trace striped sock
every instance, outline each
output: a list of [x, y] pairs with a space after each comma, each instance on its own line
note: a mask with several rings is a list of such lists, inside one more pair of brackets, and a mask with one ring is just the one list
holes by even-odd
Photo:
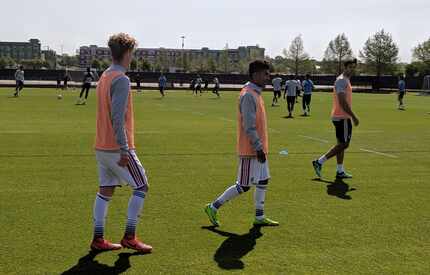
[[240, 185], [236, 184], [227, 189], [224, 193], [211, 204], [211, 207], [215, 210], [217, 210], [224, 204], [228, 201], [236, 197], [242, 193], [244, 192], [244, 191]]
[[264, 213], [264, 204], [265, 200], [266, 188], [265, 186], [256, 186], [255, 192], [254, 195], [256, 211], [256, 219], [261, 220], [262, 218], [263, 220], [265, 216]]
[[138, 220], [139, 215], [141, 212], [143, 208], [144, 203], [144, 199], [146, 194], [142, 191], [135, 190], [132, 195], [129, 201], [128, 208], [128, 214], [126, 227], [125, 231], [125, 235], [128, 236], [135, 236], [136, 228]]
[[103, 238], [104, 234], [105, 217], [106, 217], [108, 206], [109, 200], [110, 202], [111, 197], [105, 196], [99, 193], [97, 193], [95, 201], [93, 210], [94, 226], [94, 239], [99, 238]]

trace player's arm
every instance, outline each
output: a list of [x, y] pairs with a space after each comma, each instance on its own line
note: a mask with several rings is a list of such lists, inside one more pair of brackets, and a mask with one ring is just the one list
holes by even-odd
[[116, 141], [120, 147], [121, 155], [121, 160], [117, 163], [121, 166], [126, 166], [128, 163], [128, 153], [129, 149], [128, 144], [125, 125], [125, 117], [126, 109], [128, 102], [129, 91], [130, 83], [128, 78], [124, 76], [114, 80], [111, 89], [111, 119]]
[[243, 127], [247, 136], [251, 140], [251, 144], [254, 149], [257, 153], [257, 157], [260, 162], [263, 163], [266, 161], [265, 155], [263, 151], [263, 145], [259, 136], [257, 132], [256, 125], [256, 101], [253, 95], [249, 94], [246, 94], [241, 97], [240, 102], [240, 111], [242, 115], [243, 121]]

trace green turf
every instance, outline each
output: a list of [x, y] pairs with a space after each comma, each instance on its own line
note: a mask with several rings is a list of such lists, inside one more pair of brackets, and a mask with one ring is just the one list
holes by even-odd
[[[12, 90], [2, 88], [0, 93], [0, 274], [57, 274], [68, 270], [77, 271], [138, 274], [212, 274], [232, 271], [258, 274], [430, 274], [430, 268], [430, 157], [430, 97], [420, 97], [410, 94], [405, 98], [407, 111], [397, 111], [395, 95], [354, 94], [354, 109], [361, 120], [361, 125], [354, 129], [353, 140], [346, 156], [345, 167], [355, 176], [344, 185], [333, 185], [335, 162], [331, 159], [323, 169], [326, 182], [315, 181], [310, 161], [326, 151], [335, 140], [330, 118], [331, 98], [329, 94], [316, 93], [313, 98], [311, 118], [300, 117], [298, 107], [295, 119], [284, 119], [286, 106], [270, 108], [271, 93], [265, 94], [270, 131], [270, 167], [272, 178], [266, 201], [266, 214], [282, 224], [277, 228], [263, 228], [260, 233], [253, 231], [247, 234], [251, 228], [254, 210], [252, 191], [224, 206], [219, 213], [222, 224], [217, 233], [203, 228], [210, 224], [202, 209], [205, 205], [234, 183], [237, 164], [235, 150], [237, 92], [224, 92], [219, 101], [210, 93], [195, 97], [188, 92], [171, 92], [161, 101], [157, 92], [134, 94], [138, 154], [148, 173], [151, 186], [138, 229], [141, 238], [155, 247], [152, 255], [134, 255], [128, 250], [97, 255], [87, 255], [92, 232], [92, 207], [98, 184], [93, 145], [95, 126], [95, 99], [92, 93], [87, 106], [74, 106], [77, 92], [66, 91], [62, 100], [57, 100], [55, 89], [25, 89], [21, 98], [8, 98]], [[130, 189], [125, 187], [117, 190], [109, 208], [106, 231], [106, 238], [119, 241], [123, 232]], [[376, 151], [390, 155], [377, 155], [360, 149]], [[288, 149], [289, 156], [278, 155], [282, 149]], [[350, 190], [342, 196], [342, 187]]]

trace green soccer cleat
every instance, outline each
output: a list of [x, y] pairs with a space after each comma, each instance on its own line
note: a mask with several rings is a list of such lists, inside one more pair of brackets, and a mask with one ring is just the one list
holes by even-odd
[[321, 174], [322, 166], [318, 161], [319, 160], [315, 160], [311, 162], [313, 163], [312, 164], [316, 174], [319, 178], [322, 178], [322, 172]]
[[219, 226], [220, 224], [217, 218], [217, 211], [214, 210], [211, 206], [211, 204], [207, 204], [204, 209], [206, 214], [207, 214], [210, 221], [214, 226]]
[[268, 218], [262, 218], [264, 219], [259, 220], [261, 219], [255, 219], [253, 224], [256, 226], [279, 226], [279, 222], [272, 220]]
[[348, 179], [352, 178], [352, 175], [346, 172], [337, 172], [336, 175], [336, 179]]

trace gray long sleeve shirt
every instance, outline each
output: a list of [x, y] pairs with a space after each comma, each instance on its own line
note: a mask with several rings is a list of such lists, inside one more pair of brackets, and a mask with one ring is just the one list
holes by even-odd
[[[122, 151], [127, 151], [129, 150], [127, 137], [126, 133], [125, 122], [125, 115], [127, 110], [128, 98], [130, 90], [130, 82], [129, 78], [125, 75], [120, 75], [112, 80], [110, 95], [111, 95], [111, 119], [114, 132], [116, 140]], [[126, 69], [119, 65], [113, 65], [106, 71], [116, 71], [125, 73]]]
[[[245, 132], [251, 141], [251, 144], [256, 151], [263, 150], [263, 145], [259, 136], [257, 132], [256, 125], [256, 118], [257, 102], [254, 96], [250, 93], [246, 93], [240, 97], [240, 112], [243, 119], [243, 123], [242, 127], [244, 128]], [[262, 90], [262, 88], [251, 82], [249, 82], [244, 84], [256, 92], [260, 97]]]

